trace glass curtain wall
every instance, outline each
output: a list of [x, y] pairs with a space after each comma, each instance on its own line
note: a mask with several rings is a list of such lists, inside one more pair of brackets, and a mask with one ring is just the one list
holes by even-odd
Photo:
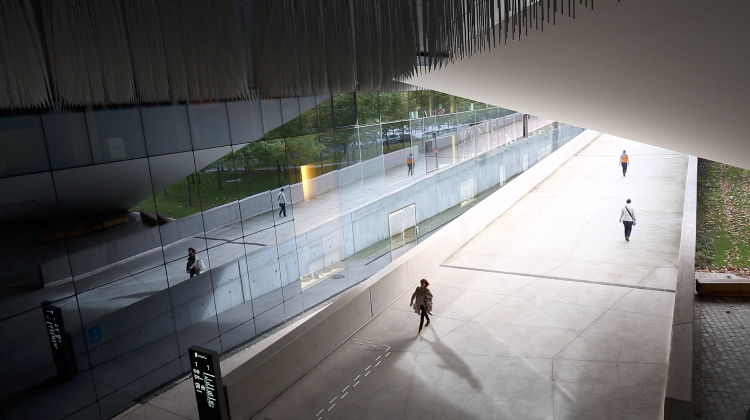
[[[195, 344], [224, 353], [328, 300], [372, 275], [396, 256], [580, 133], [581, 129], [529, 116], [530, 136], [523, 138], [523, 119], [520, 113], [432, 91], [357, 93], [320, 97], [17, 113], [0, 115], [0, 214], [3, 273], [0, 288], [0, 350], [4, 355], [0, 370], [6, 379], [0, 387], [0, 408], [3, 419], [110, 418], [132, 405], [135, 399], [188, 372], [187, 348]], [[408, 207], [408, 234], [394, 243], [388, 216]]]

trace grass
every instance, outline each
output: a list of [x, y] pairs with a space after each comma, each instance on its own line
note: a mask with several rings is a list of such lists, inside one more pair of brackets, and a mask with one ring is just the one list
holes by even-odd
[[[171, 186], [155, 197], [149, 197], [130, 210], [132, 211], [146, 210], [155, 214], [157, 210], [175, 219], [184, 217], [246, 197], [250, 195], [250, 185], [244, 171], [221, 171], [222, 188], [219, 189], [218, 175], [216, 171], [195, 174], [195, 184], [190, 184], [190, 192], [191, 204], [189, 201], [187, 180], [183, 180]], [[253, 194], [278, 188], [279, 182], [275, 173], [257, 172], [251, 175]], [[282, 184], [287, 184], [283, 176], [281, 180]]]
[[750, 276], [750, 171], [735, 167], [699, 158], [698, 179], [697, 225], [696, 248], [696, 269], [701, 271], [728, 272], [743, 276]]

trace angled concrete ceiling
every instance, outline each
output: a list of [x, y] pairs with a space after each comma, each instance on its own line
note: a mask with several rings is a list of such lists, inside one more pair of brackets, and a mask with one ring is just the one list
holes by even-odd
[[544, 31], [531, 31], [519, 41], [510, 41], [491, 50], [407, 81], [415, 85], [577, 125], [682, 152], [750, 169], [750, 25], [746, 22], [750, 13], [750, 2], [736, 0], [714, 3], [697, 0], [597, 0], [594, 10], [579, 7], [575, 20], [558, 17], [556, 26], [546, 25]]

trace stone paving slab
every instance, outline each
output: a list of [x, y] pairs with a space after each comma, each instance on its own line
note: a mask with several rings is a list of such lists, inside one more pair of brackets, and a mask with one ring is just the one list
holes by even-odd
[[706, 297], [696, 296], [694, 314], [695, 339], [693, 391], [694, 418], [712, 420], [743, 420], [750, 410], [750, 298], [726, 297]]

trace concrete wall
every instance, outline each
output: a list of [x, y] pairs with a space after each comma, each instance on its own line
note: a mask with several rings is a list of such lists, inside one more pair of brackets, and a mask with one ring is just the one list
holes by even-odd
[[692, 406], [693, 328], [695, 269], [697, 192], [697, 157], [690, 155], [686, 181], [686, 185], [677, 279], [676, 287], [669, 361], [667, 388], [665, 396], [665, 419], [674, 420], [693, 419]]
[[337, 301], [292, 331], [284, 337], [225, 376], [224, 380], [231, 418], [237, 420], [249, 418], [330, 353], [428, 273], [451, 255], [595, 138], [600, 133], [587, 131], [561, 147], [558, 151], [520, 175], [512, 181], [374, 275], [367, 282], [361, 283], [343, 294]]

